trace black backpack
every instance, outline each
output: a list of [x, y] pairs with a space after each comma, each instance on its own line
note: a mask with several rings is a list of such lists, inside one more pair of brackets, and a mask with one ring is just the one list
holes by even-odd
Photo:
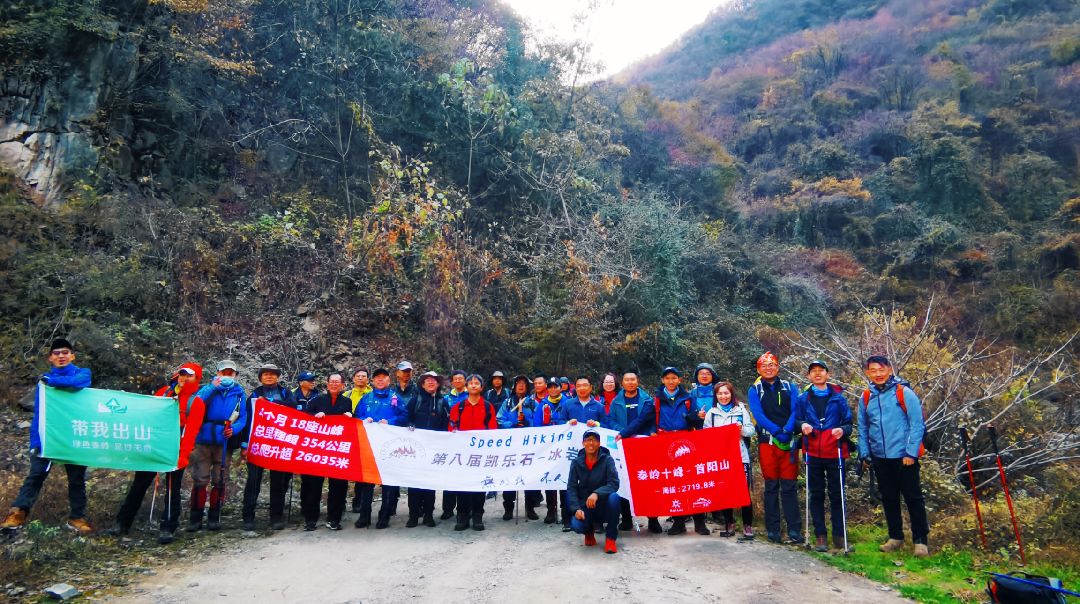
[[1064, 594], [1079, 595], [1064, 589], [1060, 580], [1017, 571], [1007, 574], [991, 573], [991, 577], [988, 581], [986, 592], [991, 598], [993, 602], [1005, 604], [1066, 604]]

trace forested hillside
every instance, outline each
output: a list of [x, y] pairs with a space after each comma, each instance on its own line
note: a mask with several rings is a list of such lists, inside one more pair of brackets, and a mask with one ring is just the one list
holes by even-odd
[[[539, 40], [504, 6], [488, 0], [96, 0], [12, 1], [0, 6], [0, 165], [0, 363], [5, 401], [18, 399], [39, 369], [40, 347], [55, 334], [71, 333], [100, 386], [145, 391], [181, 359], [234, 357], [249, 370], [260, 360], [320, 373], [407, 357], [423, 367], [573, 373], [638, 367], [652, 384], [661, 367], [709, 361], [744, 389], [763, 347], [796, 360], [821, 355], [836, 363], [838, 379], [857, 385], [859, 355], [885, 350], [907, 365], [904, 374], [927, 393], [937, 436], [996, 421], [1017, 443], [1011, 465], [1036, 479], [1030, 487], [1054, 535], [1069, 535], [1077, 497], [1051, 498], [1046, 468], [1078, 456], [1075, 340], [1080, 324], [1080, 4], [1074, 0], [746, 0], [723, 7], [669, 50], [611, 81], [574, 89], [567, 84], [583, 63], [580, 49]], [[940, 452], [948, 478], [959, 458], [954, 435]], [[955, 484], [944, 507], [965, 501]]]

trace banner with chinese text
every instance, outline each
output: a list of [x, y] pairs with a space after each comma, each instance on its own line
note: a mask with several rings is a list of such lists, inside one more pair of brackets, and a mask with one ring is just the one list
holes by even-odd
[[179, 412], [176, 399], [116, 391], [87, 388], [76, 391], [54, 388], [39, 383], [39, 428], [42, 445], [41, 456], [57, 462], [124, 470], [163, 472], [174, 470], [177, 466], [180, 436]]
[[[461, 491], [560, 490], [566, 487], [570, 462], [579, 452], [585, 425], [457, 432], [453, 433], [410, 429], [337, 416], [317, 418], [295, 410], [260, 400], [256, 404], [248, 455], [250, 462], [270, 469], [406, 487]], [[621, 451], [612, 431], [595, 428], [614, 458], [622, 476], [620, 493], [629, 494]]]
[[647, 438], [635, 438], [623, 440], [634, 513], [645, 516], [683, 515], [744, 506], [751, 502], [741, 458], [739, 425], [731, 425], [687, 432], [663, 432]]

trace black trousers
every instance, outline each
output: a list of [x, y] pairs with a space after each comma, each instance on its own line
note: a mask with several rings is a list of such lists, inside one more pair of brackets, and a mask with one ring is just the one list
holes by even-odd
[[433, 514], [435, 505], [436, 492], [433, 490], [413, 488], [409, 488], [407, 494], [407, 499], [410, 518], [418, 519]]
[[[753, 507], [751, 503], [741, 508], [742, 523], [744, 527], [753, 525]], [[744, 473], [746, 477], [748, 489], [752, 494], [753, 491], [753, 485], [751, 465], [748, 463], [744, 463]], [[723, 520], [727, 524], [734, 524], [734, 509], [730, 508], [722, 511]]]
[[845, 478], [841, 475], [838, 460], [817, 458], [810, 455], [807, 464], [807, 477], [809, 492], [809, 501], [810, 515], [813, 523], [815, 536], [822, 537], [827, 535], [824, 503], [826, 492], [828, 493], [832, 531], [833, 536], [841, 536], [843, 532], [843, 512], [841, 498], [841, 487], [840, 482]]
[[[247, 480], [245, 485], [242, 510], [242, 518], [244, 522], [254, 522], [257, 504], [265, 469], [253, 464], [247, 463]], [[292, 478], [291, 473], [270, 470], [269, 474], [270, 490], [270, 522], [281, 521], [284, 517], [285, 498]]]
[[313, 476], [303, 475], [301, 479], [301, 508], [306, 523], [313, 524], [318, 522], [319, 516], [323, 482], [328, 480], [327, 513], [327, 520], [332, 523], [340, 523], [344, 511], [348, 489], [348, 481], [339, 479], [326, 479], [320, 476]]
[[459, 521], [466, 520], [481, 521], [484, 513], [484, 507], [486, 499], [486, 493], [482, 492], [456, 492], [457, 508], [457, 517]]
[[[359, 507], [358, 519], [362, 519], [370, 524], [373, 506], [374, 489], [376, 485], [369, 483], [357, 483], [359, 490], [359, 506], [354, 499], [354, 508]], [[382, 485], [382, 499], [378, 515], [379, 520], [387, 520], [395, 513], [400, 493], [400, 488], [396, 486]]]
[[924, 498], [921, 487], [919, 464], [918, 459], [912, 466], [904, 466], [901, 459], [879, 458], [874, 457], [872, 462], [877, 476], [890, 539], [904, 540], [900, 500], [902, 495], [907, 507], [910, 519], [913, 541], [917, 544], [927, 544], [929, 530]]
[[[125, 498], [116, 516], [116, 524], [125, 529], [130, 529], [143, 502], [146, 492], [153, 483], [157, 474], [153, 472], [140, 471], [135, 473]], [[185, 469], [182, 468], [163, 474], [163, 484], [165, 491], [165, 500], [161, 508], [160, 529], [175, 532], [178, 528], [181, 509], [181, 484]]]
[[[526, 508], [533, 509], [543, 501], [543, 496], [539, 490], [526, 490], [524, 501]], [[515, 506], [517, 491], [503, 491], [503, 504], [505, 509], [512, 510]]]
[[457, 497], [458, 493], [453, 491], [443, 491], [442, 504], [442, 509], [444, 513], [454, 513], [457, 502]]

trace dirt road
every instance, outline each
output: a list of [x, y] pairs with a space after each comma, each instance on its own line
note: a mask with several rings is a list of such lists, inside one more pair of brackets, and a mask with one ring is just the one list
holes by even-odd
[[208, 558], [172, 567], [129, 587], [123, 602], [171, 603], [216, 601], [245, 602], [396, 603], [413, 601], [449, 603], [596, 602], [644, 603], [677, 602], [897, 602], [906, 601], [866, 579], [837, 571], [792, 548], [767, 544], [761, 537], [749, 543], [713, 536], [621, 535], [618, 555], [605, 555], [600, 547], [583, 547], [580, 536], [540, 522], [505, 522], [489, 514], [485, 532], [452, 532], [452, 521], [442, 521], [437, 528], [403, 528], [404, 520], [399, 514], [387, 530], [353, 529], [348, 513], [345, 531], [331, 532], [323, 526], [311, 534], [294, 527], [262, 539], [242, 539], [238, 530], [234, 547]]

